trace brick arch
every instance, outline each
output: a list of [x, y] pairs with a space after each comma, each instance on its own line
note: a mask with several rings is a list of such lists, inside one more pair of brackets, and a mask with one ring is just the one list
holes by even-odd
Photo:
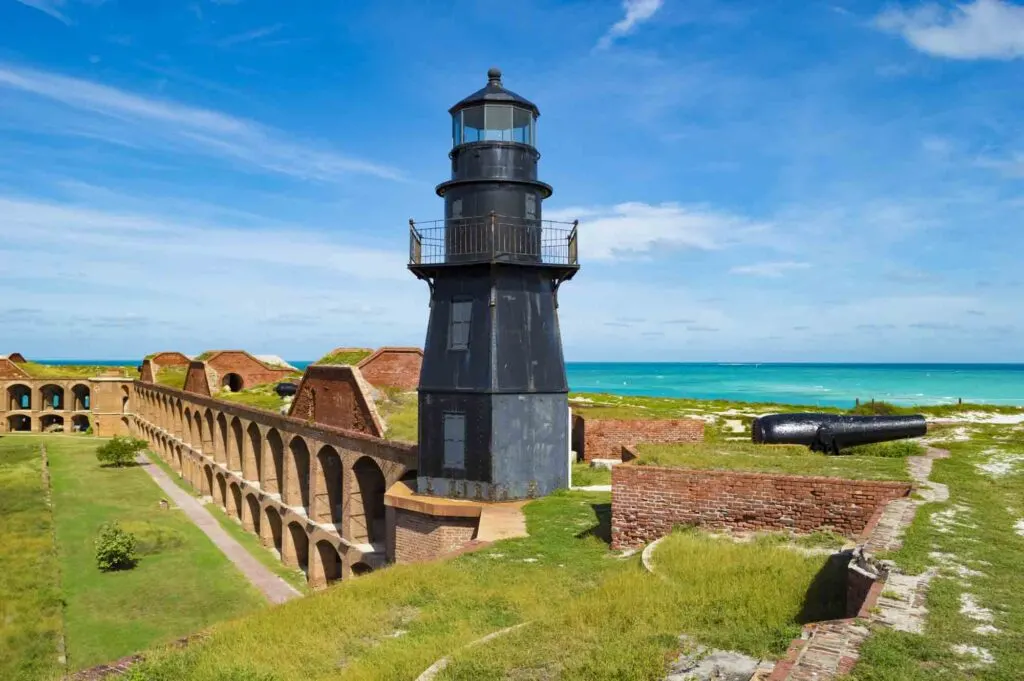
[[217, 472], [216, 475], [216, 485], [215, 492], [213, 495], [215, 502], [218, 503], [226, 512], [228, 509], [228, 498], [227, 481], [223, 473]]
[[293, 506], [301, 506], [308, 515], [309, 511], [310, 485], [310, 452], [304, 438], [300, 436], [293, 436], [289, 442], [284, 490], [281, 499], [287, 504]]
[[280, 493], [280, 485], [283, 476], [284, 460], [284, 445], [281, 437], [277, 429], [272, 428], [267, 432], [266, 443], [267, 462], [265, 462], [263, 488], [269, 493]]
[[28, 432], [31, 430], [32, 420], [30, 416], [23, 414], [14, 414], [8, 416], [8, 432]]
[[73, 426], [78, 428], [82, 432], [86, 431], [90, 427], [89, 416], [85, 414], [76, 414], [71, 417]]
[[[65, 410], [65, 391], [64, 387], [56, 383], [47, 383], [40, 386], [39, 390], [40, 402], [38, 408], [41, 411]], [[58, 406], [54, 406], [55, 398]]]
[[314, 520], [319, 523], [330, 524], [340, 526], [343, 513], [343, 485], [344, 471], [341, 457], [335, 448], [330, 445], [324, 445], [317, 454], [317, 469], [318, 477], [315, 485], [316, 495], [314, 505]]
[[313, 588], [323, 588], [334, 582], [342, 579], [343, 561], [341, 556], [336, 548], [330, 541], [321, 540], [316, 542], [312, 557], [313, 561], [309, 571], [309, 581]]
[[242, 461], [244, 444], [243, 439], [243, 430], [241, 420], [237, 417], [233, 417], [230, 422], [228, 433], [228, 441], [226, 451], [226, 459], [228, 469], [234, 471], [242, 471]]
[[243, 528], [247, 531], [251, 532], [259, 536], [261, 533], [262, 510], [255, 494], [250, 493], [245, 495], [242, 508], [242, 513], [241, 517]]
[[127, 385], [121, 385], [121, 410], [122, 414], [130, 413], [131, 409], [130, 398], [130, 391]]
[[61, 415], [53, 413], [44, 413], [39, 417], [40, 427], [40, 431], [44, 431], [48, 428], [58, 425], [64, 426], [64, 417]]
[[240, 520], [242, 516], [243, 503], [241, 488], [237, 482], [233, 481], [229, 485], [228, 493], [229, 497], [229, 503], [227, 509], [230, 516]]
[[88, 411], [90, 408], [91, 394], [89, 386], [84, 383], [76, 383], [71, 386], [72, 399], [72, 403], [71, 407], [73, 411]]
[[243, 454], [243, 477], [248, 480], [255, 481], [262, 485], [263, 436], [257, 423], [251, 422], [245, 430], [245, 440]]
[[180, 476], [183, 472], [183, 458], [182, 447], [179, 445], [175, 445], [174, 451], [176, 470]]
[[213, 497], [214, 495], [214, 489], [215, 485], [213, 469], [210, 465], [203, 465], [203, 472], [202, 485], [201, 494]]
[[36, 399], [30, 386], [22, 383], [15, 383], [7, 386], [7, 398], [8, 410], [12, 411], [27, 410], [33, 410], [36, 404]]
[[290, 567], [296, 567], [300, 569], [309, 577], [309, 538], [301, 524], [294, 521], [288, 524], [284, 539], [284, 551], [282, 557], [283, 562]]
[[185, 430], [184, 426], [183, 407], [181, 399], [175, 399], [175, 406], [176, 434], [179, 438], [183, 438]]
[[386, 489], [386, 479], [380, 467], [375, 460], [368, 456], [363, 456], [356, 461], [352, 468], [353, 484], [351, 488], [349, 508], [351, 541], [355, 543], [377, 543], [385, 541], [384, 530], [385, 517], [384, 496]]
[[183, 418], [183, 428], [182, 437], [183, 441], [191, 447], [193, 443], [193, 429], [192, 412], [189, 407], [184, 407], [182, 416]]
[[282, 519], [277, 509], [272, 506], [265, 507], [265, 521], [261, 529], [261, 537], [264, 545], [277, 551], [279, 556], [282, 556], [283, 542], [283, 530]]
[[217, 461], [216, 444], [215, 446], [216, 434], [216, 420], [212, 410], [206, 409], [204, 413], [203, 424], [204, 428], [202, 434], [203, 438], [202, 451], [207, 455]]
[[216, 461], [223, 464], [227, 463], [226, 452], [227, 454], [229, 435], [229, 429], [227, 416], [223, 412], [219, 412], [215, 418], [216, 428], [215, 432], [216, 434], [214, 445], [214, 457]]
[[205, 434], [204, 436], [203, 419], [202, 414], [197, 410], [193, 412], [193, 439], [192, 446], [194, 450], [201, 452], [204, 450]]

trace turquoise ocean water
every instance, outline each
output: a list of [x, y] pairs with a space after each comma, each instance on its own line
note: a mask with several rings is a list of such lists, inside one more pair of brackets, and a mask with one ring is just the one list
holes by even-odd
[[[830, 364], [681, 363], [569, 363], [566, 370], [572, 391], [639, 395], [848, 407], [858, 398], [862, 400], [883, 400], [905, 405], [954, 403], [961, 397], [963, 401], [1005, 405], [1024, 405], [1024, 364]], [[138, 364], [138, 360], [106, 361], [62, 360], [51, 363]], [[291, 361], [297, 368], [304, 369], [310, 361]]]

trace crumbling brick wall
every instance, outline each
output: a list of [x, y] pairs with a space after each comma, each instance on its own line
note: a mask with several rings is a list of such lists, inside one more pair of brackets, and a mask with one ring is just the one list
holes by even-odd
[[670, 444], [700, 442], [704, 439], [704, 422], [696, 419], [610, 419], [590, 418], [580, 415], [574, 415], [573, 424], [573, 447], [579, 457], [586, 461], [594, 459], [620, 459], [622, 447], [632, 447], [639, 444]]
[[306, 370], [291, 406], [289, 413], [291, 417], [364, 433], [382, 438], [384, 432], [383, 424], [372, 399], [368, 393], [369, 387], [359, 374], [359, 370], [353, 367], [341, 365], [311, 365]]
[[395, 532], [395, 563], [409, 563], [434, 560], [458, 550], [473, 540], [479, 522], [479, 518], [453, 517], [443, 517], [424, 514], [401, 508], [388, 508], [388, 514], [393, 515]]
[[229, 373], [234, 373], [241, 377], [244, 388], [250, 388], [257, 385], [275, 382], [286, 379], [293, 373], [291, 369], [267, 366], [247, 352], [229, 350], [212, 352], [205, 361], [207, 365], [215, 371], [220, 380]]
[[27, 378], [29, 375], [8, 358], [2, 358], [0, 361], [0, 379], [10, 379]]
[[639, 546], [669, 533], [674, 526], [691, 524], [748, 531], [787, 529], [804, 533], [827, 528], [849, 537], [858, 537], [878, 509], [895, 499], [907, 496], [911, 490], [910, 482], [848, 480], [836, 478], [782, 475], [731, 471], [697, 470], [624, 464], [612, 469], [612, 546], [617, 549]]
[[397, 347], [382, 347], [363, 360], [357, 365], [363, 376], [371, 385], [378, 387], [395, 387], [404, 390], [415, 390], [418, 385], [423, 356], [421, 348]]
[[210, 378], [208, 374], [206, 364], [201, 361], [192, 361], [189, 365], [183, 388], [185, 392], [206, 396], [211, 396], [211, 391]]

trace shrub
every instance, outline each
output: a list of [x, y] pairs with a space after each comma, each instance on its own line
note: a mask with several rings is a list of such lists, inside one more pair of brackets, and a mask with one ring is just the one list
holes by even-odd
[[148, 447], [148, 443], [144, 440], [126, 436], [116, 436], [108, 442], [98, 448], [96, 452], [97, 458], [100, 462], [118, 467], [122, 467], [134, 462], [136, 455]]
[[924, 447], [916, 440], [905, 439], [864, 445], [843, 449], [841, 453], [845, 455], [882, 457], [887, 458], [899, 458], [923, 455]]
[[911, 411], [883, 401], [874, 401], [862, 403], [849, 410], [849, 414], [860, 415], [894, 415], [906, 413]]
[[124, 530], [115, 522], [103, 524], [96, 540], [96, 558], [99, 569], [105, 571], [128, 569], [135, 566], [136, 561], [135, 551], [136, 545], [136, 540], [134, 535]]

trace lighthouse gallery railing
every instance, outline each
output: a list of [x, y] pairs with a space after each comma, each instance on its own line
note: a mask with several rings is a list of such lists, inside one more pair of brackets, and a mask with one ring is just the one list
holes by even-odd
[[578, 265], [577, 231], [578, 221], [566, 222], [526, 219], [492, 214], [484, 217], [456, 218], [428, 221], [410, 221], [410, 246], [409, 261], [411, 265], [469, 264], [473, 263], [504, 262], [574, 266]]

